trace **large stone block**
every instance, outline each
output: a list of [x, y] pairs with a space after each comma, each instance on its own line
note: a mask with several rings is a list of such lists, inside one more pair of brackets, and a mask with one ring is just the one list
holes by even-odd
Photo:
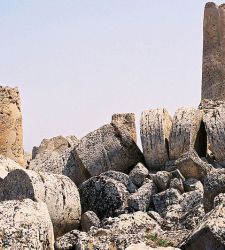
[[61, 235], [73, 229], [78, 228], [80, 222], [81, 212], [80, 201], [79, 194], [77, 188], [73, 182], [67, 177], [62, 175], [56, 175], [48, 173], [37, 173], [33, 171], [20, 169], [21, 170], [15, 170], [8, 174], [2, 183], [0, 196], [0, 200], [19, 200], [28, 198], [37, 201], [42, 201], [46, 203], [49, 211], [50, 216], [52, 220], [54, 231], [56, 237]]
[[22, 123], [22, 117], [19, 92], [17, 88], [13, 88], [0, 86], [0, 154], [1, 154], [15, 161], [21, 165], [24, 165], [23, 138]]
[[105, 125], [100, 128], [90, 133], [84, 137], [80, 140], [78, 146], [74, 148], [73, 152], [76, 163], [76, 167], [70, 177], [78, 186], [85, 180], [91, 177], [91, 176], [95, 176], [109, 170], [113, 170], [123, 172], [128, 172], [129, 168], [135, 165], [139, 162], [144, 162], [143, 156], [140, 150], [127, 130], [126, 127], [117, 125]]
[[165, 163], [169, 158], [169, 148], [168, 146], [172, 123], [171, 119], [168, 113], [165, 109], [155, 109], [142, 112], [140, 128], [141, 132], [141, 137], [143, 152], [147, 166], [152, 169], [156, 169], [159, 170]]
[[176, 111], [174, 116], [172, 125], [172, 129], [169, 141], [170, 157], [171, 160], [175, 160], [179, 158], [182, 154], [194, 148], [200, 156], [205, 156], [207, 149], [207, 138], [203, 122], [203, 113], [201, 110], [197, 110], [193, 108], [181, 108]]
[[45, 249], [54, 250], [54, 236], [52, 223], [50, 218], [46, 204], [42, 202], [35, 202], [29, 199], [23, 200], [16, 200], [0, 202], [0, 248], [3, 249], [35, 249], [33, 250]]

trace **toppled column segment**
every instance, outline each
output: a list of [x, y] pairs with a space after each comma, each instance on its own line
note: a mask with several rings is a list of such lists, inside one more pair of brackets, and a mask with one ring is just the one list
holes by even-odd
[[29, 199], [19, 201], [15, 200], [0, 202], [0, 249], [33, 249], [35, 250], [44, 249], [54, 250], [54, 236], [52, 223], [50, 218], [46, 204], [42, 202], [35, 202]]
[[13, 88], [0, 86], [0, 154], [1, 154], [15, 161], [21, 165], [24, 165], [23, 136], [22, 125], [22, 118], [19, 92], [17, 88]]
[[122, 125], [126, 127], [128, 131], [131, 135], [131, 136], [136, 143], [137, 139], [136, 132], [135, 118], [135, 114], [133, 113], [121, 113], [119, 114], [114, 114], [112, 115], [112, 119], [111, 123], [115, 125]]
[[145, 159], [147, 165], [149, 169], [154, 169], [159, 170], [165, 163], [165, 162], [169, 160], [169, 138], [171, 130], [172, 124], [171, 118], [166, 110], [167, 109], [155, 109], [142, 112], [141, 119], [140, 129], [143, 152]]
[[223, 4], [219, 6], [211, 2], [205, 5], [204, 17], [203, 34], [203, 54], [202, 77], [202, 99], [225, 100], [225, 5]]
[[0, 200], [19, 200], [28, 198], [37, 201], [41, 201], [46, 203], [48, 208], [51, 219], [53, 224], [55, 236], [56, 237], [60, 236], [69, 231], [78, 228], [80, 223], [81, 211], [79, 194], [77, 188], [73, 182], [67, 177], [62, 175], [58, 175], [47, 173], [37, 173], [30, 170], [19, 169], [13, 171], [9, 173], [2, 183], [1, 188], [0, 196]]

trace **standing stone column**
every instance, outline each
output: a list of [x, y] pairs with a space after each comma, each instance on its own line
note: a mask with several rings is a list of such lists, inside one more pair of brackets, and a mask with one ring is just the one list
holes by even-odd
[[202, 77], [202, 99], [225, 100], [225, 4], [218, 6], [213, 3], [207, 3], [205, 7], [204, 17], [203, 34], [203, 54]]
[[0, 154], [1, 154], [13, 160], [21, 165], [24, 164], [23, 145], [22, 119], [19, 92], [17, 88], [13, 88], [0, 86]]

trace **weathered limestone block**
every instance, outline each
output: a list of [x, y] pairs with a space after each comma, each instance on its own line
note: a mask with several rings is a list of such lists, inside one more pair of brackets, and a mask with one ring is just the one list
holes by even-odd
[[92, 226], [99, 228], [101, 223], [97, 215], [92, 211], [88, 211], [84, 213], [83, 213], [81, 217], [81, 226], [83, 231], [88, 232]]
[[56, 175], [48, 173], [37, 173], [33, 171], [29, 170], [15, 170], [9, 173], [2, 183], [0, 195], [0, 200], [19, 200], [28, 198], [37, 201], [42, 201], [46, 203], [49, 211], [50, 216], [52, 220], [54, 231], [56, 237], [61, 235], [73, 229], [75, 229], [79, 226], [81, 213], [80, 200], [78, 191], [75, 185], [68, 177], [61, 175]]
[[223, 164], [224, 164], [225, 158], [225, 106], [220, 106], [216, 108], [208, 111], [208, 112], [204, 114], [204, 121], [206, 129], [210, 151], [212, 152], [217, 161], [222, 163]]
[[22, 120], [22, 116], [20, 102], [19, 92], [17, 88], [13, 88], [0, 86], [0, 154], [1, 154], [13, 160], [21, 165], [25, 164], [24, 163], [23, 148], [23, 141]]
[[144, 212], [148, 210], [150, 206], [150, 204], [152, 200], [152, 196], [157, 193], [157, 188], [155, 184], [152, 180], [148, 180], [148, 178], [145, 183], [133, 194], [129, 196], [128, 201], [128, 205], [130, 210], [133, 211], [142, 211]]
[[223, 203], [224, 205], [225, 203], [225, 193], [221, 193], [215, 197], [214, 200], [214, 208], [219, 205]]
[[221, 204], [214, 209], [206, 215], [200, 223], [193, 231], [185, 241], [181, 244], [180, 248], [183, 250], [193, 250], [216, 249], [220, 250], [225, 249], [225, 237], [224, 233], [225, 229], [225, 204]]
[[135, 114], [133, 113], [119, 113], [121, 114], [116, 114], [112, 115], [112, 119], [111, 123], [115, 125], [124, 125], [127, 129], [131, 136], [136, 143], [137, 139], [136, 132], [135, 118]]
[[169, 153], [168, 142], [171, 130], [172, 123], [171, 118], [166, 110], [167, 109], [155, 109], [142, 112], [141, 118], [140, 129], [141, 137], [143, 152], [145, 159], [148, 168], [155, 169], [159, 170], [165, 163], [169, 158]]
[[170, 182], [172, 178], [172, 174], [171, 172], [163, 171], [159, 171], [155, 174], [151, 174], [150, 176], [153, 180], [155, 183], [157, 187], [160, 192], [165, 190], [169, 188]]
[[23, 167], [14, 161], [2, 155], [0, 155], [0, 180], [2, 180], [6, 177], [8, 173], [16, 169], [22, 169]]
[[225, 52], [225, 15], [225, 4], [218, 6], [213, 3], [207, 3], [205, 7], [204, 19], [203, 36], [203, 54], [202, 77], [202, 99], [207, 99], [224, 100], [225, 98]]
[[34, 202], [28, 198], [24, 200], [16, 200], [0, 202], [0, 249], [33, 249], [37, 250], [41, 249], [45, 249], [54, 250], [54, 236], [52, 223], [46, 205], [42, 202]]
[[115, 212], [117, 209], [121, 209], [125, 208], [127, 202], [127, 198], [129, 194], [126, 188], [122, 183], [115, 180], [109, 177], [102, 175], [96, 176], [89, 179], [82, 183], [79, 189], [81, 202], [82, 211], [85, 212], [90, 210], [95, 212], [100, 219], [111, 216], [115, 216]]
[[76, 163], [76, 167], [74, 170], [73, 176], [69, 176], [78, 186], [85, 180], [91, 177], [91, 176], [95, 176], [109, 170], [113, 170], [122, 172], [126, 172], [131, 167], [135, 165], [139, 162], [144, 162], [143, 156], [140, 150], [125, 127], [116, 125], [105, 125], [100, 128], [90, 133], [81, 139], [77, 147], [74, 148], [73, 152]]
[[29, 164], [28, 169], [33, 170], [37, 172], [49, 172], [55, 174], [63, 174], [69, 177], [71, 173], [71, 169], [75, 168], [75, 162], [71, 152], [78, 142], [77, 138], [74, 136], [69, 136], [65, 137], [61, 136], [57, 136], [49, 139], [43, 139], [39, 147], [34, 147], [32, 153], [32, 159]]
[[203, 122], [202, 123], [203, 117], [203, 113], [201, 110], [197, 110], [193, 108], [181, 108], [176, 111], [174, 116], [172, 125], [172, 129], [169, 141], [170, 155], [170, 160], [175, 160], [179, 158], [182, 154], [194, 148], [200, 156], [205, 156], [207, 149], [207, 138]]
[[147, 177], [149, 173], [148, 169], [141, 163], [138, 163], [131, 171], [129, 174], [131, 180], [136, 186], [140, 187], [143, 183], [146, 177]]
[[184, 188], [182, 179], [180, 178], [173, 178], [170, 183], [170, 188], [173, 188], [179, 190], [182, 194], [184, 192]]
[[194, 178], [190, 178], [184, 181], [184, 188], [185, 192], [195, 191], [200, 190], [198, 191], [203, 192], [203, 186], [201, 182], [201, 181], [198, 180]]
[[203, 180], [204, 178], [213, 168], [213, 166], [201, 160], [195, 150], [191, 150], [181, 155], [181, 157], [180, 158], [176, 160], [174, 164], [175, 164], [176, 167], [181, 173], [185, 178], [193, 178], [204, 181]]

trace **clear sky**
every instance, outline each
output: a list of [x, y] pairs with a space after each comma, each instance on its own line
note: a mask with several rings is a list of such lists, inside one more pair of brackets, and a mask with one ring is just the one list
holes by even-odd
[[204, 5], [207, 1], [201, 0], [56, 0], [0, 0], [0, 85], [19, 86], [22, 103], [25, 149], [30, 151], [34, 145], [38, 145], [43, 138], [47, 138], [61, 134], [65, 135], [74, 134], [79, 138], [91, 131], [109, 122], [113, 113], [128, 112], [135, 112], [138, 125], [141, 111], [158, 107], [165, 107], [172, 115], [177, 108], [185, 106], [197, 107], [200, 101], [201, 78], [202, 42], [202, 29]]

